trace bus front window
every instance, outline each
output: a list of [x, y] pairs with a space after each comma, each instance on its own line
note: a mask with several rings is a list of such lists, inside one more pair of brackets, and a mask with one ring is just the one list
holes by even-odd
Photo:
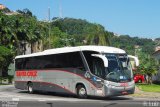
[[129, 59], [126, 55], [119, 55], [120, 64], [121, 64], [123, 70], [125, 75], [127, 76], [128, 80], [132, 80], [133, 76], [132, 69]]
[[106, 58], [108, 59], [108, 66], [105, 70], [105, 76], [106, 74], [105, 79], [106, 79], [110, 81], [117, 82], [131, 81], [131, 80], [133, 76], [132, 77], [132, 72], [128, 58], [127, 59], [126, 55], [110, 54], [106, 54]]

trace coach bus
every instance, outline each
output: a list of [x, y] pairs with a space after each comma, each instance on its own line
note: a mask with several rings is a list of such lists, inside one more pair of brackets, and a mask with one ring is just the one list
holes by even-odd
[[55, 92], [71, 94], [77, 95], [80, 98], [85, 98], [88, 96], [100, 96], [105, 97], [125, 95], [129, 94], [133, 94], [135, 89], [135, 83], [134, 83], [132, 70], [128, 55], [124, 50], [113, 47], [103, 46], [80, 46], [76, 47], [68, 47], [53, 49], [46, 50], [42, 52], [25, 55], [16, 56], [15, 59], [15, 86], [17, 89], [28, 90], [29, 93], [32, 93], [36, 91], [40, 91]]

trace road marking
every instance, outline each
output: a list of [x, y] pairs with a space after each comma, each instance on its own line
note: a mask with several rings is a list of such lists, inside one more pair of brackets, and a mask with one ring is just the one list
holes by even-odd
[[44, 102], [47, 100], [41, 99], [40, 99], [37, 101]]
[[[11, 94], [6, 92], [0, 92], [0, 98], [6, 98], [12, 100], [18, 101], [22, 100], [26, 100], [29, 101], [27, 100], [32, 101], [34, 100], [39, 101], [65, 101], [70, 102], [74, 102], [78, 101], [76, 102], [83, 101], [85, 102], [90, 101], [96, 101], [94, 100], [87, 99], [83, 99], [69, 98], [60, 98], [62, 97], [57, 98], [53, 97], [47, 98], [46, 97], [42, 99], [43, 98], [37, 98], [40, 96], [32, 96], [31, 98], [30, 94], [26, 95], [18, 95], [14, 93]], [[16, 95], [16, 99], [15, 97]]]
[[12, 101], [19, 101], [19, 98], [12, 98]]

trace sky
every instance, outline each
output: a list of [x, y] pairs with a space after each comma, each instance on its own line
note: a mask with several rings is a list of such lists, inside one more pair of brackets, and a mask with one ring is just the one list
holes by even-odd
[[115, 33], [119, 35], [129, 35], [133, 37], [148, 38], [154, 39], [160, 37], [160, 0], [0, 0], [0, 4], [2, 4], [9, 8], [11, 10], [15, 11], [19, 9], [22, 10], [26, 8], [27, 8], [32, 11], [33, 14], [40, 20], [47, 20], [48, 18], [48, 8], [50, 8], [50, 10], [51, 18], [56, 17], [68, 17], [80, 19], [84, 19], [92, 23], [95, 23], [103, 25], [107, 31], [110, 31]]

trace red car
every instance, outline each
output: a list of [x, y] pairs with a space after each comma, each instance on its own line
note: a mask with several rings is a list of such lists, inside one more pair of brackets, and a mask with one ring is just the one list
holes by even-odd
[[135, 83], [141, 83], [145, 82], [145, 78], [144, 75], [140, 74], [136, 74], [135, 73], [134, 78]]

